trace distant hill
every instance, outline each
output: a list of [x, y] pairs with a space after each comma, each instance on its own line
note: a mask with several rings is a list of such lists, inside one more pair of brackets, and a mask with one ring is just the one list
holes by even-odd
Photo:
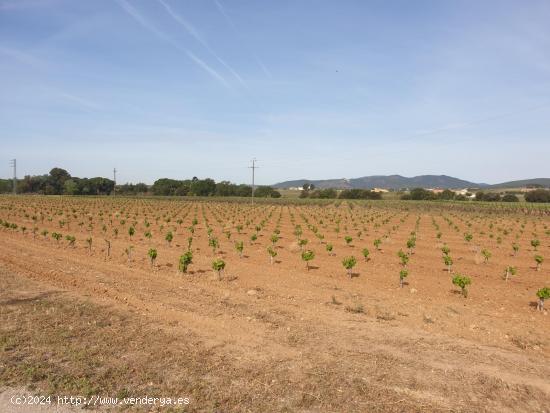
[[550, 178], [532, 178], [534, 179], [529, 179], [513, 181], [506, 182], [493, 185], [490, 185], [489, 188], [496, 189], [501, 189], [515, 188], [526, 187], [530, 185], [539, 185], [545, 188], [550, 188]]
[[317, 180], [302, 179], [278, 183], [272, 186], [280, 189], [294, 187], [301, 187], [306, 183], [310, 183], [321, 189], [329, 188], [338, 189], [361, 189], [380, 188], [389, 189], [412, 188], [418, 187], [425, 188], [484, 188], [489, 186], [483, 183], [475, 183], [444, 175], [424, 175], [412, 177], [405, 177], [398, 175], [378, 175], [376, 176], [367, 176], [359, 178], [348, 179], [344, 178], [339, 179]]

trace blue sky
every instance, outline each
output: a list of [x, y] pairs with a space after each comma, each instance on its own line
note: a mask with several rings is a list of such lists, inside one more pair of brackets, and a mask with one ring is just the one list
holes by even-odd
[[118, 182], [151, 182], [160, 177], [186, 178], [194, 175], [242, 183], [250, 181], [249, 159], [258, 158], [257, 182], [264, 184], [299, 178], [319, 179], [384, 174], [446, 174], [478, 182], [494, 182], [550, 175], [550, 1], [440, 1], [186, 0], [0, 0], [0, 176], [10, 176], [9, 159], [18, 158], [19, 175], [46, 173], [53, 166], [62, 166], [76, 176], [110, 176], [114, 166], [119, 170]]

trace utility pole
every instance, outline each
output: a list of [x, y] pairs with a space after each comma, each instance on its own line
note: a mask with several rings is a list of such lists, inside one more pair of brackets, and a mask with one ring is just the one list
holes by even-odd
[[17, 191], [17, 175], [16, 170], [17, 172], [16, 165], [16, 159], [12, 159], [10, 162], [10, 166], [14, 167], [13, 168], [13, 194], [16, 195]]
[[254, 204], [254, 200], [255, 184], [255, 169], [257, 169], [260, 167], [255, 166], [255, 162], [257, 162], [256, 158], [252, 159], [252, 166], [248, 167], [251, 169], [252, 169], [252, 190], [251, 201], [252, 205]]
[[115, 167], [113, 170], [114, 183], [113, 192], [113, 196], [116, 196], [116, 173], [117, 171]]

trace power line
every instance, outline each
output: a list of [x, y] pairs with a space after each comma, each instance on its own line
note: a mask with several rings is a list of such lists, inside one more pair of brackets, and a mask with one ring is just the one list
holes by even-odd
[[253, 160], [252, 158], [252, 166], [248, 167], [251, 169], [252, 169], [252, 188], [251, 201], [252, 205], [254, 204], [254, 200], [255, 184], [255, 169], [256, 169], [260, 168], [255, 165], [255, 164], [257, 161], [258, 160], [254, 158]]
[[16, 159], [12, 159], [11, 161], [10, 159], [10, 166], [14, 167], [13, 168], [13, 194], [16, 195], [17, 193], [17, 166]]

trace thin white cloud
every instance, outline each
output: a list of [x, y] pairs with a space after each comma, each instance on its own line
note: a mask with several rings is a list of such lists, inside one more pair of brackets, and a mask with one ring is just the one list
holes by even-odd
[[453, 123], [441, 127], [428, 130], [423, 130], [419, 131], [414, 135], [410, 137], [410, 139], [422, 136], [431, 135], [449, 131], [457, 130], [480, 124], [512, 117], [550, 107], [550, 102], [546, 102], [541, 104], [513, 111], [505, 112], [486, 117], [464, 122]]
[[266, 76], [270, 78], [271, 79], [273, 78], [272, 74], [261, 60], [257, 57], [256, 58], [257, 62], [260, 67]]
[[192, 52], [176, 43], [170, 36], [158, 29], [146, 19], [133, 7], [125, 0], [115, 0], [122, 8], [125, 12], [133, 18], [143, 27], [181, 52], [185, 53], [192, 61], [214, 78], [225, 86], [229, 88], [230, 86], [223, 76], [201, 59], [196, 56]]
[[231, 26], [235, 29], [236, 29], [236, 27], [233, 21], [227, 13], [224, 7], [219, 0], [214, 0], [214, 2], [219, 11], [224, 17]]
[[246, 83], [240, 75], [226, 62], [213, 50], [196, 29], [196, 28], [179, 14], [174, 11], [165, 1], [161, 0], [157, 0], [166, 10], [171, 17], [178, 23], [193, 37], [221, 64], [244, 86], [247, 87]]
[[[226, 11], [220, 0], [214, 0], [214, 2], [217, 8], [221, 15], [225, 18], [228, 23], [237, 34], [237, 28], [235, 24], [229, 15]], [[263, 63], [257, 56], [254, 56], [258, 63], [258, 64], [266, 76], [272, 79], [273, 77], [271, 73], [268, 69]]]
[[33, 66], [45, 66], [46, 62], [26, 52], [20, 50], [7, 47], [0, 45], [0, 54], [3, 54], [22, 63]]
[[76, 103], [88, 109], [99, 110], [101, 109], [101, 106], [98, 104], [89, 100], [76, 95], [64, 92], [59, 92], [57, 95], [65, 100], [75, 103]]
[[229, 87], [229, 85], [225, 79], [213, 69], [209, 66], [202, 60], [195, 55], [190, 51], [186, 51], [186, 53], [189, 57], [191, 59], [199, 66], [201, 67], [212, 76], [222, 83], [226, 86]]
[[180, 15], [175, 12], [165, 1], [161, 0], [157, 0], [166, 10], [171, 16], [175, 20], [186, 29], [188, 33], [194, 37], [200, 43], [207, 48], [209, 48], [206, 42], [192, 24], [191, 24]]

